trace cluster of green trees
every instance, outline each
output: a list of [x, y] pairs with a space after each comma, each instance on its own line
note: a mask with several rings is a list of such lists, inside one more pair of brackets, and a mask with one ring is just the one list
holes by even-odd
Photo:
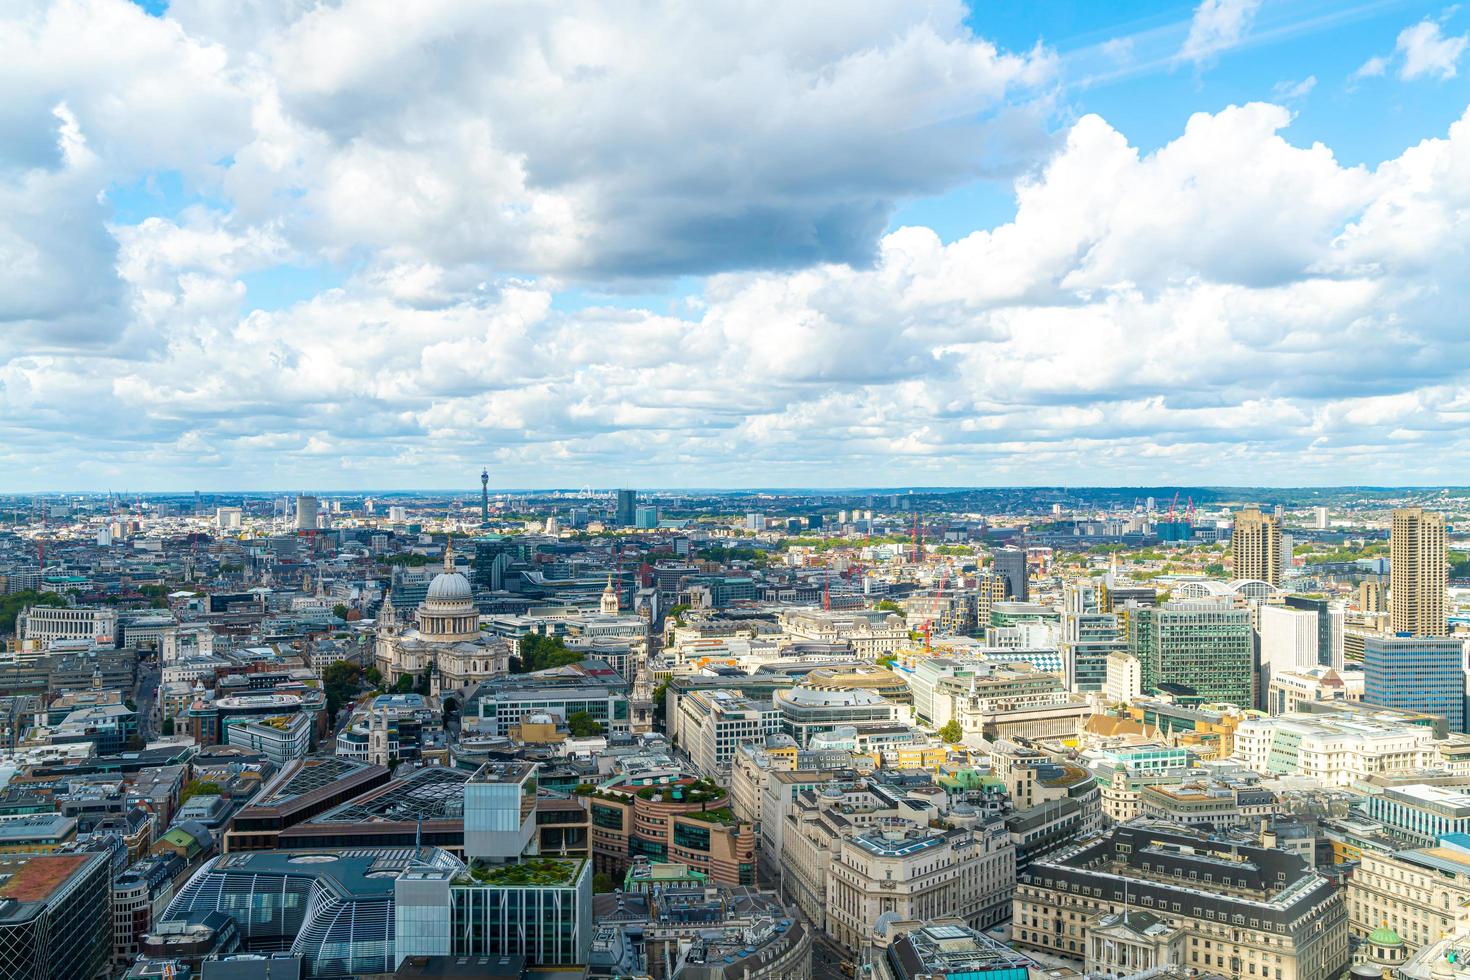
[[952, 744], [960, 742], [963, 737], [963, 731], [962, 727], [957, 720], [952, 719], [939, 729], [938, 734], [942, 741], [946, 743]]
[[323, 682], [329, 714], [333, 720], [342, 706], [353, 701], [363, 688], [366, 678], [364, 669], [358, 665], [345, 661], [336, 661], [326, 667], [323, 673]]
[[569, 650], [561, 638], [532, 633], [521, 637], [519, 641], [519, 655], [512, 658], [511, 667], [514, 673], [528, 673], [567, 665], [579, 662], [583, 659], [583, 654]]
[[66, 599], [58, 593], [25, 590], [0, 597], [0, 634], [13, 632], [19, 613], [24, 609], [32, 606], [55, 607], [63, 607], [67, 605]]
[[727, 563], [733, 561], [747, 561], [760, 565], [768, 564], [771, 560], [771, 553], [766, 550], [742, 546], [707, 546], [700, 549], [700, 556], [707, 560], [722, 563]]
[[889, 599], [884, 599], [875, 604], [874, 609], [878, 611], [883, 611], [893, 613], [905, 619], [907, 614], [904, 609], [893, 600]]
[[569, 715], [567, 719], [568, 727], [571, 735], [577, 737], [590, 737], [603, 734], [605, 729], [600, 723], [596, 721], [590, 713], [585, 711], [578, 711]]

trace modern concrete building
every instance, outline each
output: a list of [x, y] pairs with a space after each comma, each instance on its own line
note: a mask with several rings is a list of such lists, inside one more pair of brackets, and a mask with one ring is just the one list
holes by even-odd
[[1448, 573], [1446, 546], [1446, 528], [1443, 515], [1416, 507], [1395, 510], [1392, 516], [1390, 552], [1389, 611], [1391, 632], [1416, 636], [1442, 636], [1447, 633], [1446, 596]]
[[1245, 508], [1235, 514], [1232, 536], [1232, 552], [1235, 578], [1260, 580], [1279, 587], [1281, 580], [1282, 558], [1282, 538], [1280, 521], [1277, 517], [1265, 514], [1258, 508]]
[[1269, 685], [1270, 678], [1277, 675], [1317, 666], [1319, 641], [1318, 618], [1315, 612], [1282, 606], [1264, 605], [1258, 609], [1258, 622], [1260, 645], [1260, 661], [1263, 687]]

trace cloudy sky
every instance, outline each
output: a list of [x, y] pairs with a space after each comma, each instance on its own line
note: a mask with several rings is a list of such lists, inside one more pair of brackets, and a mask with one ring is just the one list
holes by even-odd
[[1175, 3], [712, 0], [700, 3], [435, 0], [11, 0], [0, 5], [0, 490], [475, 487], [485, 465], [495, 486], [808, 486], [1108, 483], [1470, 484], [1470, 9], [1391, 0], [1209, 0]]

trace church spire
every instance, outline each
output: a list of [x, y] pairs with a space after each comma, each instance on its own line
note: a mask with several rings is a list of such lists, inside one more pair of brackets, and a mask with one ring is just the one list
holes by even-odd
[[445, 573], [453, 573], [455, 570], [452, 548], [452, 534], [447, 539], [444, 554], [444, 569]]

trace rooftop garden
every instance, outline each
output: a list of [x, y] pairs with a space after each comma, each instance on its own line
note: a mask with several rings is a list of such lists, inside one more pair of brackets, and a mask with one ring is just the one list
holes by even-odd
[[561, 860], [546, 858], [537, 858], [514, 864], [499, 866], [487, 866], [477, 863], [470, 865], [466, 874], [457, 879], [455, 883], [508, 887], [550, 887], [570, 885], [574, 882], [583, 862], [579, 860]]
[[729, 825], [738, 822], [729, 806], [723, 806], [715, 808], [691, 812], [683, 816], [703, 821]]

